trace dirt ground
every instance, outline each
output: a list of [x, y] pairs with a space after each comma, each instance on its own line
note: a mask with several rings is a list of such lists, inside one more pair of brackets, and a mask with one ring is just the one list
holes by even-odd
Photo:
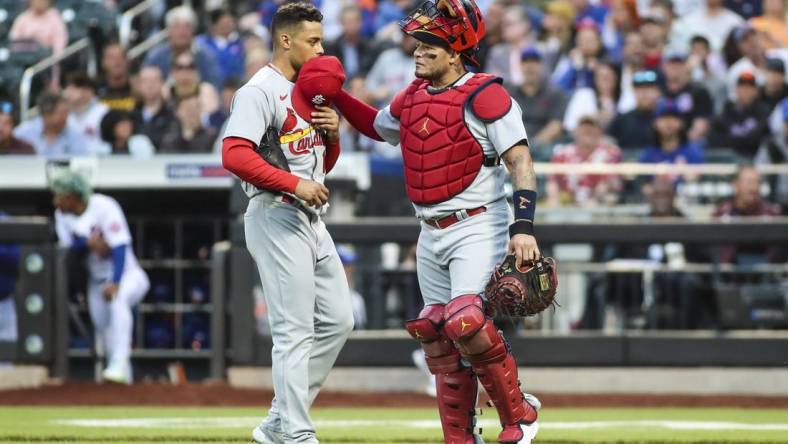
[[[268, 404], [273, 396], [273, 392], [265, 390], [233, 388], [224, 383], [172, 385], [163, 383], [144, 383], [127, 386], [81, 382], [69, 382], [58, 385], [49, 385], [36, 389], [0, 391], [0, 406], [80, 406], [84, 405], [109, 406], [261, 406]], [[697, 407], [788, 408], [788, 397], [722, 396], [648, 395], [553, 395], [536, 393], [546, 406], [555, 407]], [[434, 407], [435, 400], [426, 395], [411, 393], [347, 393], [325, 392], [318, 395], [316, 406], [403, 407]]]

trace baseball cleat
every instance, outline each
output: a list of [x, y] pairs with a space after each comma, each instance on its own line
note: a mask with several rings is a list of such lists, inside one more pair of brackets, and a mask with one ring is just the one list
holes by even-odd
[[102, 372], [102, 379], [108, 382], [127, 385], [131, 384], [131, 378], [128, 365], [123, 363], [113, 362]]
[[267, 428], [260, 426], [253, 428], [252, 435], [252, 442], [258, 444], [284, 444], [284, 436], [282, 432], [273, 431]]
[[[500, 444], [531, 444], [538, 432], [539, 428], [538, 422], [535, 420], [529, 424], [523, 423], [505, 426], [498, 439]], [[523, 393], [523, 397], [526, 403], [532, 407], [538, 412], [541, 408], [541, 402], [533, 395], [527, 393]]]

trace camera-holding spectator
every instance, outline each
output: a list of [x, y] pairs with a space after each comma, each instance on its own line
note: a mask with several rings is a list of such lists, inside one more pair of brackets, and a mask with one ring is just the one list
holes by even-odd
[[348, 4], [342, 8], [340, 18], [342, 33], [337, 39], [327, 43], [325, 47], [325, 54], [335, 56], [342, 62], [347, 79], [358, 75], [365, 76], [375, 62], [378, 52], [374, 44], [361, 35], [362, 17], [360, 8], [354, 4]]
[[85, 74], [80, 72], [69, 73], [66, 79], [63, 95], [69, 107], [68, 124], [82, 135], [85, 141], [90, 145], [90, 152], [98, 152], [98, 148], [101, 144], [100, 126], [101, 120], [108, 111], [108, 107], [97, 99], [95, 92], [95, 82]]
[[531, 44], [532, 25], [525, 6], [519, 4], [506, 8], [502, 21], [502, 32], [503, 42], [491, 47], [487, 56], [485, 67], [486, 72], [499, 76], [503, 79], [505, 84], [519, 86], [523, 81], [523, 75], [519, 68], [519, 56], [524, 49]]
[[21, 123], [14, 131], [15, 136], [31, 144], [39, 155], [52, 158], [62, 158], [77, 155], [87, 155], [92, 154], [90, 148], [80, 132], [68, 125], [69, 111], [66, 101], [60, 94], [52, 93], [42, 93], [37, 102], [40, 116]]
[[15, 123], [14, 110], [14, 105], [10, 102], [5, 101], [0, 103], [0, 155], [23, 155], [36, 154], [34, 148], [28, 143], [15, 137], [13, 133]]
[[[571, 204], [582, 206], [613, 205], [618, 201], [622, 185], [620, 176], [613, 174], [561, 174], [550, 176], [546, 189], [548, 202], [552, 205], [562, 205]], [[586, 115], [581, 118], [574, 132], [575, 143], [557, 147], [551, 162], [557, 164], [619, 163], [621, 159], [621, 151], [616, 146], [604, 141], [603, 132], [600, 121], [594, 115]]]
[[763, 0], [763, 15], [751, 18], [749, 24], [764, 35], [764, 44], [767, 49], [785, 48], [788, 47], [788, 26], [786, 23], [786, 4], [784, 0]]
[[244, 74], [245, 62], [245, 50], [244, 45], [236, 29], [236, 18], [229, 9], [219, 9], [210, 12], [210, 32], [197, 37], [195, 42], [204, 50], [212, 54], [219, 67], [219, 79], [222, 83], [230, 77], [240, 78]]
[[788, 82], [786, 82], [785, 65], [782, 59], [775, 58], [771, 58], [766, 61], [765, 79], [761, 91], [761, 100], [766, 103], [769, 110], [773, 110], [784, 98], [788, 97]]
[[109, 109], [115, 110], [132, 111], [136, 105], [136, 99], [133, 93], [130, 76], [130, 65], [126, 51], [119, 43], [109, 43], [103, 48], [101, 60], [102, 78], [97, 90], [97, 94], [101, 102], [105, 104]]
[[[719, 218], [764, 216], [769, 217], [779, 215], [779, 207], [761, 198], [761, 188], [762, 182], [760, 173], [754, 168], [750, 166], [745, 166], [740, 168], [733, 183], [734, 194], [731, 200], [720, 204], [714, 211], [714, 216]], [[737, 263], [742, 264], [767, 263], [775, 256], [776, 250], [762, 244], [754, 245], [725, 246], [721, 251], [720, 261], [724, 263]]]
[[553, 144], [562, 134], [563, 130], [562, 121], [568, 100], [564, 92], [548, 83], [545, 72], [542, 54], [539, 50], [533, 47], [528, 47], [521, 54], [521, 67], [524, 80], [518, 89], [511, 88], [511, 94], [522, 110], [522, 117], [532, 150]]
[[152, 49], [146, 56], [144, 64], [158, 66], [166, 78], [170, 75], [172, 63], [180, 53], [189, 52], [193, 54], [196, 67], [203, 80], [210, 83], [217, 89], [221, 87], [219, 64], [212, 54], [194, 43], [194, 31], [197, 25], [197, 16], [191, 8], [185, 6], [181, 6], [172, 9], [167, 13], [165, 18], [168, 36], [168, 41]]
[[[654, 133], [655, 145], [644, 150], [639, 157], [639, 161], [643, 163], [697, 164], [703, 163], [704, 157], [702, 147], [688, 140], [687, 133], [684, 127], [684, 120], [679, 106], [672, 99], [660, 99], [655, 112]], [[679, 180], [676, 176], [673, 180]]]
[[665, 52], [663, 67], [664, 78], [663, 96], [671, 100], [679, 109], [684, 120], [684, 126], [689, 140], [694, 142], [704, 140], [710, 127], [710, 120], [713, 115], [713, 104], [709, 93], [703, 86], [692, 83], [690, 67], [687, 61], [688, 57], [687, 53], [679, 49], [672, 49]]
[[195, 95], [199, 97], [199, 110], [205, 122], [207, 122], [210, 115], [218, 110], [220, 106], [220, 100], [216, 89], [210, 83], [202, 81], [193, 56], [187, 51], [176, 56], [173, 62], [171, 76], [171, 86], [169, 90], [169, 99], [173, 102], [177, 102], [180, 98]]
[[632, 81], [634, 86], [636, 105], [635, 109], [625, 113], [617, 115], [608, 128], [607, 133], [615, 139], [620, 147], [624, 150], [641, 149], [653, 144], [653, 134], [651, 130], [654, 120], [654, 115], [660, 96], [659, 77], [656, 71], [637, 71], [633, 76]]
[[732, 148], [740, 155], [749, 160], [753, 160], [761, 144], [768, 135], [768, 119], [771, 111], [765, 103], [759, 100], [759, 93], [755, 73], [746, 71], [741, 73], [738, 79], [735, 91], [735, 99], [726, 103], [723, 113], [714, 120], [709, 142], [713, 146]]
[[207, 153], [212, 152], [214, 142], [218, 134], [218, 130], [212, 127], [207, 127], [203, 125], [200, 112], [200, 98], [196, 95], [180, 97], [176, 103], [176, 110], [177, 124], [172, 126], [162, 139], [162, 144], [159, 148], [159, 153], [180, 154]]
[[624, 42], [622, 50], [622, 55], [623, 61], [621, 67], [621, 75], [620, 80], [621, 86], [621, 94], [617, 105], [619, 113], [624, 113], [632, 110], [636, 107], [635, 100], [635, 94], [633, 82], [633, 76], [636, 72], [644, 70], [644, 49], [642, 36], [636, 32], [629, 32], [624, 38]]
[[[53, 54], [61, 54], [68, 42], [68, 30], [58, 10], [52, 6], [52, 0], [28, 0], [28, 8], [15, 19], [9, 33], [9, 40], [34, 40], [45, 48], [52, 50]], [[59, 69], [55, 66], [52, 74], [51, 85], [56, 91], [59, 87]]]
[[136, 158], [149, 158], [154, 154], [155, 149], [150, 139], [146, 135], [135, 133], [135, 122], [131, 113], [124, 111], [114, 110], [110, 110], [104, 117], [101, 122], [101, 137], [104, 142], [101, 151], [102, 154], [123, 155], [130, 155]]
[[741, 25], [744, 21], [742, 17], [724, 7], [724, 0], [706, 0], [706, 5], [686, 15], [676, 24], [676, 28], [680, 33], [678, 40], [672, 43], [679, 46], [687, 47], [692, 36], [696, 34], [702, 35], [708, 39], [714, 52], [720, 52], [728, 35], [733, 28]]
[[558, 63], [552, 77], [553, 82], [566, 91], [571, 92], [577, 89], [591, 87], [594, 81], [594, 72], [604, 53], [604, 49], [599, 33], [599, 26], [592, 19], [587, 19], [578, 23], [575, 38], [575, 47], [564, 57]]
[[687, 62], [691, 71], [691, 82], [703, 85], [709, 93], [713, 101], [714, 114], [721, 112], [723, 106], [727, 98], [727, 88], [725, 83], [725, 79], [727, 68], [721, 54], [711, 52], [710, 44], [706, 38], [700, 35], [692, 36]]
[[157, 148], [161, 146], [163, 137], [176, 120], [173, 112], [167, 104], [163, 95], [164, 80], [162, 73], [158, 67], [151, 66], [142, 68], [138, 76], [138, 90], [141, 100], [135, 109], [133, 115], [138, 131], [149, 138]]
[[415, 60], [413, 56], [418, 40], [408, 35], [403, 35], [398, 47], [388, 49], [380, 54], [366, 78], [366, 87], [376, 104], [382, 106], [389, 104], [393, 97], [415, 79]]
[[618, 65], [608, 61], [598, 62], [594, 70], [592, 87], [579, 89], [571, 97], [563, 120], [564, 128], [568, 131], [574, 131], [580, 118], [586, 115], [597, 115], [602, 126], [606, 128], [615, 117], [617, 113], [617, 106], [620, 96], [620, 69]]

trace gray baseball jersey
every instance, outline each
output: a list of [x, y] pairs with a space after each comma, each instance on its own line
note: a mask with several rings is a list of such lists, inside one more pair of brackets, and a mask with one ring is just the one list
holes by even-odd
[[[309, 415], [309, 409], [353, 326], [350, 293], [342, 265], [333, 242], [320, 216], [326, 205], [308, 215], [295, 206], [282, 201], [282, 196], [244, 183], [244, 189], [250, 198], [244, 220], [247, 248], [257, 265], [267, 306], [273, 344], [272, 355], [272, 373], [275, 396], [267, 418], [252, 434], [256, 442], [268, 442], [260, 434], [282, 436], [283, 442], [317, 443], [314, 426]], [[301, 178], [323, 183], [325, 147], [321, 136], [314, 127], [297, 116], [291, 103], [292, 84], [273, 65], [267, 65], [236, 92], [224, 137], [240, 137], [259, 144], [267, 128], [273, 126], [280, 131], [280, 143], [292, 173]]]
[[[445, 216], [458, 210], [476, 208], [504, 198], [504, 186], [506, 178], [504, 167], [482, 167], [478, 175], [469, 187], [449, 200], [433, 205], [426, 206], [414, 204], [417, 216], [421, 219], [428, 219]], [[516, 102], [512, 100], [512, 106], [507, 114], [491, 123], [484, 123], [477, 118], [466, 108], [465, 113], [465, 121], [471, 133], [480, 144], [486, 156], [502, 155], [517, 142], [528, 139], [522, 120], [522, 112]], [[389, 105], [378, 112], [374, 124], [376, 130], [389, 144], [396, 145], [400, 144], [400, 122], [392, 115]], [[469, 73], [457, 81], [456, 85], [462, 85], [474, 75]]]
[[[323, 183], [325, 178], [324, 159], [326, 151], [321, 132], [300, 117], [294, 110], [291, 100], [292, 91], [294, 84], [283, 76], [276, 67], [269, 64], [256, 73], [246, 84], [237, 91], [232, 101], [231, 110], [223, 137], [240, 137], [259, 145], [267, 128], [272, 126], [281, 132], [279, 140], [292, 174], [300, 178]], [[248, 183], [242, 181], [242, 186], [247, 195], [251, 197], [263, 191]], [[316, 211], [322, 215], [328, 207], [325, 205]]]

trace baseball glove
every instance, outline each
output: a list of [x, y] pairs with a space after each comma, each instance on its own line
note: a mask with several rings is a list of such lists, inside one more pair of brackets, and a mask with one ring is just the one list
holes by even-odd
[[525, 269], [517, 269], [516, 264], [516, 257], [512, 255], [507, 255], [501, 264], [496, 267], [485, 289], [485, 294], [489, 302], [490, 316], [500, 313], [516, 317], [525, 317], [537, 314], [556, 303], [555, 298], [557, 287], [557, 266], [554, 258], [542, 258], [532, 263]]
[[269, 127], [263, 137], [256, 150], [261, 157], [268, 163], [276, 168], [289, 172], [290, 170], [287, 160], [279, 142], [279, 132], [273, 127]]

